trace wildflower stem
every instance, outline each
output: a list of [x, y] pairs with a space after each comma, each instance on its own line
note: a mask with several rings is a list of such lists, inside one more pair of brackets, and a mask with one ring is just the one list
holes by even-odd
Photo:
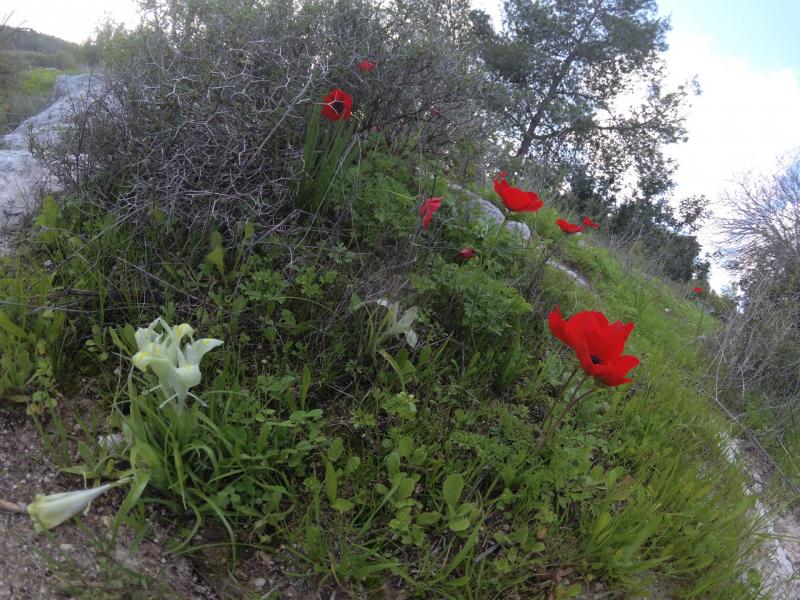
[[702, 298], [701, 313], [700, 318], [698, 324], [697, 335], [695, 336], [699, 339], [701, 331], [701, 329], [703, 318], [705, 311], [705, 306], [706, 298], [705, 293]]
[[572, 411], [579, 401], [587, 397], [595, 391], [595, 387], [578, 396], [578, 392], [583, 384], [589, 376], [587, 374], [576, 387], [570, 400], [558, 417], [548, 428], [546, 433], [541, 437], [536, 447], [536, 453], [540, 452], [544, 446], [548, 443], [563, 420]]
[[548, 409], [545, 414], [542, 420], [543, 427], [547, 422], [556, 406], [560, 403], [568, 387], [578, 372], [579, 368], [575, 367], [563, 385], [557, 397]]
[[494, 241], [496, 246], [499, 244], [499, 239], [507, 222], [508, 222], [508, 215], [504, 214], [503, 220], [501, 222], [496, 233]]

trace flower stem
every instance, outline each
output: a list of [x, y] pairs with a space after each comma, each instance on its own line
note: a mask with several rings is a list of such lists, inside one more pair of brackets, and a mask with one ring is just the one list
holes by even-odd
[[572, 381], [577, 373], [578, 373], [579, 367], [575, 367], [563, 385], [557, 397], [548, 409], [545, 414], [542, 420], [543, 427], [547, 422], [555, 408], [561, 401], [569, 385]]
[[701, 312], [700, 318], [698, 324], [697, 335], [695, 336], [699, 339], [700, 335], [702, 322], [705, 310], [704, 311], [706, 299], [705, 294], [704, 294], [702, 299]]
[[589, 378], [588, 374], [576, 387], [570, 400], [556, 420], [549, 426], [545, 434], [539, 440], [535, 449], [537, 453], [541, 451], [544, 446], [549, 442], [564, 419], [574, 408], [578, 402], [587, 397], [595, 391], [595, 387], [578, 396], [581, 385]]
[[493, 241], [495, 253], [499, 248], [499, 238], [502, 233], [506, 223], [508, 222], [508, 215], [505, 213], [503, 213], [503, 219], [499, 226], [496, 234]]

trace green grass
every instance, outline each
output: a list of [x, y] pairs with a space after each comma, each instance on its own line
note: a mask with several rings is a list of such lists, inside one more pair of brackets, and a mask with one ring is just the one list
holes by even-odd
[[13, 129], [27, 118], [38, 113], [46, 106], [54, 85], [56, 78], [66, 72], [53, 68], [33, 68], [22, 71], [19, 75], [15, 86], [7, 90], [0, 90], [0, 124], [7, 130]]
[[45, 95], [50, 93], [56, 78], [65, 73], [55, 68], [36, 68], [23, 71], [20, 76], [19, 93], [26, 95]]
[[[156, 211], [150, 221], [134, 225], [77, 202], [47, 203], [37, 221], [40, 232], [22, 254], [25, 270], [6, 262], [8, 281], [23, 290], [46, 277], [48, 305], [71, 316], [58, 340], [7, 311], [57, 382], [39, 411], [52, 432], [62, 420], [77, 420], [78, 433], [49, 436], [56, 457], [80, 453], [81, 462], [63, 466], [92, 479], [134, 473], [138, 482], [125, 505], [126, 523], [144, 523], [146, 503], [158, 506], [173, 526], [175, 550], [198, 552], [196, 533], [221, 528], [231, 564], [259, 548], [292, 565], [287, 572], [327, 595], [336, 587], [348, 595], [454, 598], [577, 597], [595, 585], [634, 597], [648, 597], [656, 587], [678, 598], [756, 598], [759, 581], [748, 568], [756, 541], [740, 472], [724, 458], [719, 441], [727, 427], [702, 392], [707, 359], [696, 335], [720, 326], [667, 284], [624, 268], [609, 251], [593, 244], [591, 236], [563, 239], [548, 208], [533, 217], [538, 235], [523, 251], [511, 236], [488, 231], [472, 221], [456, 195], [449, 195], [427, 233], [394, 217], [388, 234], [381, 216], [395, 214], [397, 197], [414, 197], [415, 179], [392, 159], [391, 182], [373, 155], [346, 176], [327, 206], [340, 212], [355, 197], [353, 229], [274, 235], [249, 226], [220, 235], [186, 231]], [[589, 308], [637, 325], [626, 348], [642, 360], [632, 385], [600, 390], [578, 405], [541, 452], [536, 448], [544, 423], [576, 361], [545, 327], [546, 314], [557, 302], [566, 315]], [[133, 331], [161, 314], [171, 323], [190, 322], [200, 337], [220, 337], [226, 344], [204, 359], [197, 401], [183, 414], [162, 403], [154, 377], [132, 371]], [[541, 270], [540, 257], [554, 249], [557, 258], [579, 270], [591, 284], [586, 289], [552, 266]], [[96, 412], [91, 419], [71, 414], [70, 391], [88, 389]], [[122, 431], [130, 444], [110, 452], [97, 444], [97, 434]], [[468, 242], [478, 250], [478, 258], [460, 264], [454, 253]], [[46, 259], [59, 267], [48, 276], [33, 268]], [[394, 319], [375, 299], [399, 301]], [[6, 352], [20, 341], [13, 331], [0, 339]], [[411, 348], [405, 334], [410, 326], [421, 339]], [[402, 328], [392, 329], [402, 313], [412, 315]], [[34, 399], [35, 389], [5, 392]]]

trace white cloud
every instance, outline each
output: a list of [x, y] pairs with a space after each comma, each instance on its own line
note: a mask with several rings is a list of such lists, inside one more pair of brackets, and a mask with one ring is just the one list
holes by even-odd
[[[702, 91], [701, 95], [693, 99], [686, 123], [690, 141], [671, 149], [671, 155], [680, 165], [675, 179], [678, 185], [676, 197], [703, 193], [710, 199], [717, 215], [722, 216], [722, 196], [738, 175], [748, 172], [768, 173], [773, 170], [778, 157], [800, 146], [800, 79], [795, 71], [788, 69], [766, 71], [758, 70], [741, 57], [725, 56], [716, 50], [709, 38], [671, 34], [670, 47], [666, 57], [675, 83], [697, 75]], [[716, 250], [716, 239], [713, 224], [708, 224], [701, 233], [700, 238], [706, 250]], [[712, 271], [711, 285], [717, 290], [728, 283], [729, 275], [716, 265]]]

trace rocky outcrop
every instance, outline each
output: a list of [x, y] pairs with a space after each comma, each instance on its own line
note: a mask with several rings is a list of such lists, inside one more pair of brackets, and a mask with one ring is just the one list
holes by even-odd
[[[494, 204], [465, 188], [451, 182], [447, 186], [464, 194], [474, 210], [475, 217], [490, 226], [499, 226], [504, 220], [503, 212]], [[549, 265], [563, 272], [581, 286], [588, 287], [588, 283], [583, 276], [554, 258], [547, 261]], [[531, 239], [531, 231], [527, 224], [517, 221], [505, 221], [504, 228], [513, 233], [517, 233], [526, 242]]]
[[55, 82], [52, 103], [40, 113], [24, 121], [12, 132], [0, 138], [0, 253], [9, 253], [8, 234], [19, 226], [41, 197], [44, 191], [58, 189], [58, 182], [51, 179], [29, 150], [30, 138], [45, 142], [54, 138], [65, 125], [65, 117], [74, 106], [83, 102], [92, 95], [93, 89], [100, 89], [100, 78], [89, 74], [60, 76]]

